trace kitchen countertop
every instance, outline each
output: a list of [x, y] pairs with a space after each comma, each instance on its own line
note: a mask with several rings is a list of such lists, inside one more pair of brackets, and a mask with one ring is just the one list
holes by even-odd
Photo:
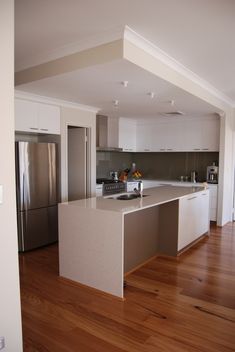
[[179, 199], [189, 195], [190, 194], [196, 193], [204, 190], [204, 187], [188, 187], [166, 186], [158, 186], [160, 187], [149, 188], [143, 191], [146, 197], [138, 198], [130, 200], [126, 200], [108, 199], [112, 196], [104, 197], [93, 197], [91, 198], [61, 203], [64, 205], [81, 208], [116, 212], [126, 214], [140, 210], [158, 205]]

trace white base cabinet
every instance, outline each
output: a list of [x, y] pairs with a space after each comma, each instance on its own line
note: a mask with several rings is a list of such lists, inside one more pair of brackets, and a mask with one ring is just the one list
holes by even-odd
[[[217, 221], [217, 214], [218, 194], [218, 185], [216, 184], [208, 184], [207, 187], [209, 190], [209, 215], [210, 221]], [[179, 186], [187, 187], [191, 187], [195, 185], [194, 183], [187, 182], [173, 181], [169, 181], [149, 180], [142, 180], [144, 189], [166, 185]], [[197, 184], [197, 186], [203, 185], [201, 184]]]
[[22, 132], [30, 132], [48, 134], [60, 134], [60, 108], [57, 106], [36, 102], [20, 99], [15, 99], [15, 130]]
[[190, 244], [204, 234], [209, 231], [209, 190], [205, 190], [197, 194], [188, 196], [183, 198], [179, 200], [179, 208], [178, 241], [178, 251], [182, 250], [185, 247]]
[[218, 196], [218, 185], [216, 184], [208, 184], [208, 187], [210, 191], [210, 220], [213, 221], [217, 221], [217, 214]]

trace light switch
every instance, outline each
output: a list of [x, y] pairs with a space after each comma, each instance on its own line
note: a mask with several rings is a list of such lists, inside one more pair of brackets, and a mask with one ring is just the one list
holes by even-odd
[[0, 204], [4, 203], [3, 202], [3, 185], [0, 185]]

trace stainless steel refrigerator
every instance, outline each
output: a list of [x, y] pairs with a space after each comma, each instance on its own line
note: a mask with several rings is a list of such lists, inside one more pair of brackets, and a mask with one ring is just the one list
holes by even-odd
[[16, 179], [17, 201], [18, 240], [19, 244], [19, 251], [25, 251], [37, 248], [57, 241], [58, 237], [57, 202], [58, 204], [57, 179], [57, 162], [56, 143], [16, 142]]

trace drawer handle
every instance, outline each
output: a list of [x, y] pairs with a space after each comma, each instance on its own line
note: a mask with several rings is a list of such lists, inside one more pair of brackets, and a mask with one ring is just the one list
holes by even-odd
[[210, 149], [208, 148], [204, 148], [201, 150], [205, 150], [205, 151]]
[[207, 193], [203, 193], [202, 196], [208, 195], [207, 194]]
[[159, 149], [162, 151], [165, 151], [165, 149], [163, 148]]
[[200, 148], [194, 148], [194, 150], [199, 151], [200, 151]]
[[195, 197], [188, 198], [187, 200], [192, 200], [197, 198], [197, 196], [193, 196]]
[[43, 131], [48, 131], [48, 129], [44, 128], [39, 129]]
[[31, 130], [38, 130], [38, 128], [30, 127]]

